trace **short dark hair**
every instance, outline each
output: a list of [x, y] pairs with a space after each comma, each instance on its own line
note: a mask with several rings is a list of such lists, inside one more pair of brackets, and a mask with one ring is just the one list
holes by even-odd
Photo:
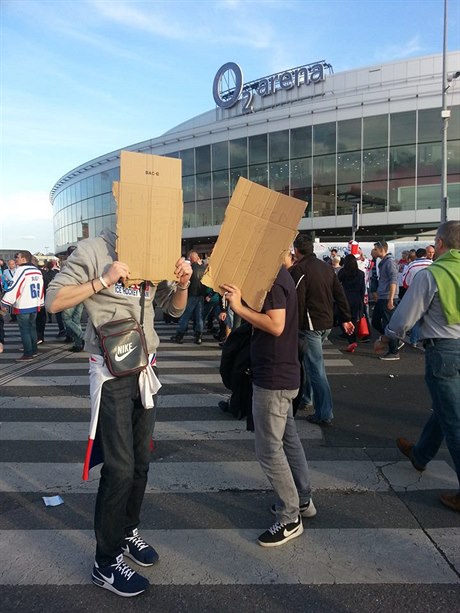
[[32, 255], [30, 251], [25, 250], [23, 251], [19, 251], [15, 254], [15, 258], [20, 257], [26, 259], [27, 263], [30, 263], [32, 260]]
[[420, 248], [416, 250], [416, 257], [419, 258], [425, 258], [426, 256], [426, 249], [424, 248]]
[[443, 223], [439, 226], [436, 236], [442, 239], [444, 244], [444, 247], [448, 249], [460, 249], [460, 221], [455, 220], [451, 220]]
[[70, 246], [67, 248], [66, 255], [69, 256], [74, 252], [72, 251], [75, 251], [77, 247], [75, 246]]
[[381, 239], [381, 240], [374, 243], [374, 247], [381, 248], [382, 248], [387, 251], [388, 251], [388, 244], [385, 239]]
[[294, 248], [298, 250], [302, 255], [305, 255], [313, 253], [313, 241], [310, 235], [304, 234], [299, 234], [293, 242]]

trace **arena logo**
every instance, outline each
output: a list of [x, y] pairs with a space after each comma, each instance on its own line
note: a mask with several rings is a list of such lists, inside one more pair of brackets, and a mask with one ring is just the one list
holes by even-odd
[[287, 90], [297, 87], [318, 83], [325, 80], [325, 72], [328, 68], [332, 73], [332, 66], [324, 61], [322, 61], [287, 70], [243, 85], [243, 73], [241, 67], [233, 62], [225, 63], [216, 73], [213, 84], [213, 95], [215, 102], [220, 108], [229, 109], [236, 105], [241, 98], [242, 101], [242, 113], [254, 112], [253, 102], [255, 94], [264, 97], [274, 95], [280, 90]]

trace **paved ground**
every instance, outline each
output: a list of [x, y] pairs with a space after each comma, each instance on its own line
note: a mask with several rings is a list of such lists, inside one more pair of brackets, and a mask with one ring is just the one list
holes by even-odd
[[[245, 424], [218, 410], [217, 402], [227, 396], [218, 373], [220, 350], [210, 336], [198, 348], [189, 336], [181, 347], [167, 341], [175, 327], [158, 324], [162, 344], [159, 359], [163, 387], [158, 398], [156, 443], [143, 512], [142, 533], [160, 551], [160, 564], [145, 571], [153, 586], [138, 599], [123, 600], [90, 584], [90, 574], [94, 549], [92, 517], [99, 470], [93, 470], [89, 483], [80, 481], [89, 414], [86, 354], [69, 354], [67, 346], [55, 339], [56, 325], [51, 325], [39, 357], [32, 364], [17, 365], [13, 359], [21, 354], [17, 326], [6, 324], [6, 352], [0, 355], [0, 602], [4, 611], [134, 611], [184, 612], [379, 611], [396, 612], [458, 610], [460, 599], [460, 516], [439, 504], [439, 493], [458, 485], [445, 447], [422, 476], [395, 450], [394, 439], [401, 435], [415, 439], [429, 411], [429, 398], [423, 382], [424, 353], [405, 347], [400, 363], [383, 363], [374, 357], [371, 345], [361, 345], [353, 356], [344, 352], [346, 343], [335, 335], [326, 347], [326, 362], [335, 401], [335, 427], [322, 430], [307, 423], [303, 414], [296, 421], [311, 468], [317, 517], [304, 521], [305, 534], [282, 547], [267, 551], [255, 543], [256, 536], [271, 524], [272, 492], [254, 457], [252, 434], [246, 431]], [[46, 508], [41, 496], [61, 495], [64, 505]]]

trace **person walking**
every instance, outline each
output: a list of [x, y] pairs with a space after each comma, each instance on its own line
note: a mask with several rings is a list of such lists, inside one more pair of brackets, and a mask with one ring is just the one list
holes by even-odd
[[[374, 243], [374, 254], [381, 259], [378, 265], [379, 277], [377, 291], [377, 298], [372, 316], [372, 326], [378, 331], [380, 335], [384, 335], [385, 327], [390, 321], [396, 306], [395, 301], [398, 285], [398, 268], [392, 255], [388, 249], [388, 243], [384, 240]], [[385, 355], [381, 355], [380, 359], [386, 361], [400, 360], [399, 350], [405, 343], [391, 338], [388, 345], [388, 351]]]
[[415, 444], [402, 437], [397, 439], [397, 448], [409, 459], [416, 470], [422, 472], [436, 455], [444, 439], [451, 456], [459, 484], [459, 491], [443, 493], [440, 497], [442, 504], [460, 513], [460, 221], [448, 221], [439, 226], [435, 240], [436, 260], [430, 265], [417, 272], [406, 293], [387, 326], [381, 340], [376, 341], [375, 348], [377, 352], [385, 351], [391, 339], [401, 339], [419, 320], [421, 337], [425, 350], [425, 379], [432, 401], [432, 410], [418, 440]]
[[299, 330], [299, 347], [303, 364], [304, 380], [302, 384], [303, 392], [300, 407], [308, 406], [313, 401], [315, 413], [305, 418], [311, 423], [323, 426], [330, 426], [334, 421], [332, 396], [324, 365], [323, 346], [334, 324], [334, 305], [345, 332], [349, 334], [355, 329], [351, 321], [351, 312], [344, 291], [331, 266], [318, 259], [314, 253], [312, 240], [306, 234], [299, 234], [294, 241], [296, 263], [290, 270], [297, 289]]
[[344, 263], [342, 268], [338, 273], [338, 279], [344, 289], [345, 295], [349, 304], [351, 312], [351, 320], [355, 327], [349, 336], [350, 341], [346, 351], [353, 352], [357, 349], [357, 331], [358, 323], [365, 313], [365, 307], [364, 300], [366, 292], [365, 279], [365, 275], [363, 271], [359, 270], [357, 260], [354, 255], [349, 254], [344, 259]]
[[37, 312], [44, 307], [44, 286], [42, 273], [32, 262], [33, 255], [28, 251], [24, 250], [17, 253], [14, 258], [17, 266], [12, 282], [1, 299], [2, 306], [10, 308], [12, 313], [17, 316], [17, 320], [23, 345], [23, 355], [15, 360], [18, 362], [30, 361], [37, 356], [37, 333], [36, 326]]

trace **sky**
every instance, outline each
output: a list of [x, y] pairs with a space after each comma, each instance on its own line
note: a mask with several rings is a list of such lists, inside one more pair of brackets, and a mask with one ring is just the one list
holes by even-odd
[[[442, 52], [444, 0], [142, 0], [0, 0], [0, 249], [25, 249], [47, 253], [55, 250], [49, 192], [60, 177], [95, 157], [160, 135], [184, 121], [214, 108], [211, 85], [218, 68], [231, 60], [241, 65], [245, 82], [319, 60], [327, 60], [336, 72]], [[448, 0], [448, 50], [460, 50], [460, 0]]]

